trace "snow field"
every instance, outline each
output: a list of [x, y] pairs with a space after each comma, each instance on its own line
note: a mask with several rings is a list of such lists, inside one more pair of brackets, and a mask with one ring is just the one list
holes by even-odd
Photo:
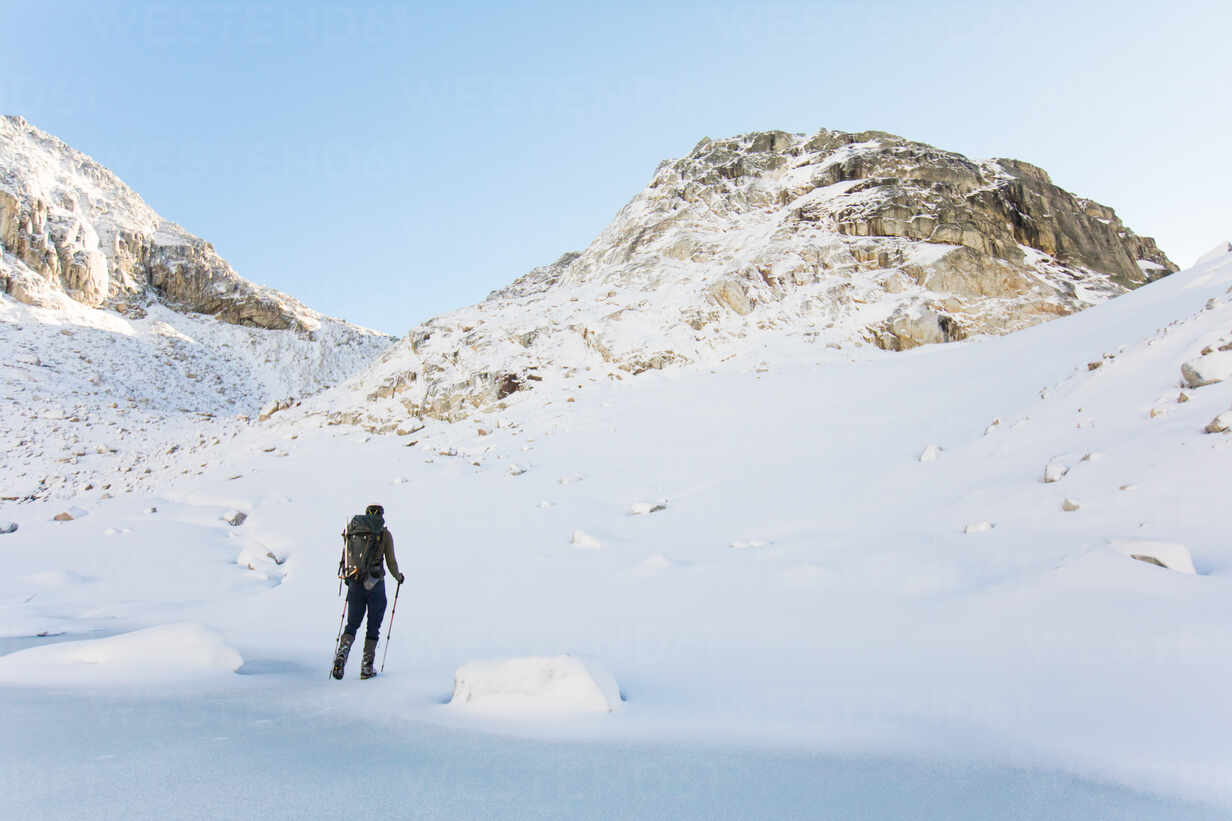
[[[0, 542], [15, 571], [0, 581], [0, 613], [8, 636], [195, 622], [215, 631], [261, 675], [241, 675], [220, 686], [228, 697], [255, 706], [277, 691], [279, 709], [306, 725], [332, 714], [375, 724], [395, 717], [394, 742], [408, 747], [423, 723], [455, 733], [509, 728], [484, 712], [444, 707], [455, 672], [477, 659], [592, 657], [619, 680], [628, 700], [616, 713], [524, 723], [515, 732], [536, 738], [700, 749], [712, 744], [839, 757], [888, 756], [1060, 771], [1118, 786], [1113, 808], [1131, 807], [1124, 789], [1209, 803], [1212, 818], [1232, 808], [1226, 747], [1232, 718], [1223, 690], [1232, 667], [1232, 551], [1217, 517], [1232, 437], [1202, 432], [1212, 416], [1232, 405], [1228, 381], [1196, 388], [1179, 404], [1180, 366], [1230, 327], [1232, 264], [1218, 260], [1076, 316], [1003, 338], [850, 359], [789, 342], [759, 348], [713, 372], [655, 373], [587, 389], [566, 405], [559, 394], [511, 403], [496, 425], [430, 423], [413, 437], [379, 437], [280, 415], [221, 444], [220, 459], [200, 474], [159, 473], [159, 495], [78, 502], [90, 515], [64, 524], [49, 521], [64, 504], [6, 504], [0, 513], [21, 526]], [[405, 573], [386, 674], [372, 682], [324, 680], [340, 609], [334, 576], [344, 520], [372, 501], [384, 504]], [[1114, 545], [1145, 541], [1186, 546], [1194, 575], [1135, 560]], [[266, 547], [276, 580], [258, 578], [236, 559]], [[360, 686], [380, 689], [380, 715], [357, 714], [350, 707]], [[667, 510], [632, 516], [632, 504], [670, 498]], [[1070, 466], [1059, 483], [1041, 482], [1046, 464]], [[576, 529], [603, 547], [581, 551], [569, 543]], [[219, 519], [232, 508], [249, 514], [238, 528]], [[943, 458], [920, 462], [923, 444], [935, 442]], [[481, 677], [500, 693], [506, 679], [490, 671]], [[979, 535], [961, 532], [978, 521], [997, 524]]]
[[35, 647], [0, 657], [0, 681], [6, 684], [96, 687], [100, 685], [145, 686], [153, 682], [173, 682], [178, 679], [233, 673], [244, 663], [241, 656], [225, 644], [220, 635], [197, 624], [183, 623], [150, 628], [101, 639], [72, 641]]

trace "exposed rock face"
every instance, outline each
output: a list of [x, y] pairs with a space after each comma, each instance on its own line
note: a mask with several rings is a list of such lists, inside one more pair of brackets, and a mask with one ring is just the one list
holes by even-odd
[[95, 161], [17, 117], [0, 117], [0, 290], [27, 304], [53, 307], [66, 297], [90, 306], [138, 312], [151, 296], [177, 309], [211, 315], [230, 323], [268, 329], [316, 330], [319, 316], [288, 296], [241, 279], [208, 243], [163, 219], [117, 177]]
[[700, 142], [687, 157], [662, 163], [649, 184], [586, 249], [536, 269], [476, 306], [428, 321], [397, 346], [362, 381], [371, 402], [362, 412], [374, 420], [406, 414], [456, 418], [574, 368], [617, 376], [681, 364], [721, 360], [757, 334], [780, 333], [830, 345], [871, 344], [891, 350], [1013, 331], [1087, 307], [1177, 270], [1150, 239], [1135, 235], [1107, 208], [1054, 186], [1044, 171], [1019, 160], [975, 160], [881, 132], [847, 133], [824, 130], [809, 136], [774, 131]]

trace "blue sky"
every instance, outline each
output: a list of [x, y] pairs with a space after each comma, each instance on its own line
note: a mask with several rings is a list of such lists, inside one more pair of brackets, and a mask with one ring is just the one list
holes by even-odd
[[1232, 233], [1232, 106], [1228, 106], [1232, 5], [1225, 1], [1169, 4], [1050, 2], [1034, 3], [629, 3], [598, 6], [560, 2], [431, 6], [295, 3], [1, 3], [0, 10], [0, 113], [19, 114], [113, 169], [165, 217], [212, 242], [242, 276], [291, 293], [316, 309], [398, 335], [427, 317], [470, 303], [565, 251], [583, 248], [647, 181], [660, 160], [685, 154], [700, 139], [757, 130], [881, 129], [977, 157], [1012, 156], [1039, 164], [1064, 188], [1111, 205], [1135, 231], [1149, 234], [1182, 266]]

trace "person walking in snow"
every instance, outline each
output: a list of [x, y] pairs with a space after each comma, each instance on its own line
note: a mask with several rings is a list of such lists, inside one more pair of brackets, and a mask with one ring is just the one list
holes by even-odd
[[365, 680], [376, 675], [373, 669], [376, 647], [379, 641], [381, 624], [387, 604], [384, 580], [387, 568], [400, 586], [406, 576], [398, 568], [391, 531], [385, 526], [383, 506], [371, 503], [363, 514], [352, 518], [343, 534], [344, 547], [339, 566], [339, 577], [347, 583], [346, 627], [338, 642], [332, 673], [335, 679], [342, 679], [347, 658], [366, 613], [367, 622], [360, 677]]

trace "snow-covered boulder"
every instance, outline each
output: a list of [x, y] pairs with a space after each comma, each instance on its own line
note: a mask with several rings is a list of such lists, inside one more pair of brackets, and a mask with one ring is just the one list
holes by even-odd
[[66, 642], [35, 647], [0, 657], [0, 682], [27, 685], [69, 685], [134, 684], [233, 673], [244, 663], [242, 657], [215, 632], [196, 623], [179, 623], [150, 628], [102, 639]]
[[1196, 570], [1190, 553], [1184, 544], [1164, 541], [1141, 540], [1110, 541], [1110, 546], [1115, 550], [1132, 558], [1191, 575], [1196, 575]]
[[919, 461], [923, 463], [936, 461], [942, 449], [938, 446], [934, 444], [930, 444], [924, 448], [919, 457]]
[[1069, 467], [1061, 463], [1053, 462], [1045, 465], [1043, 483], [1054, 483], [1059, 481], [1066, 476], [1069, 471]]
[[1184, 362], [1181, 367], [1182, 376], [1189, 387], [1194, 388], [1219, 382], [1232, 376], [1232, 351], [1215, 351]]
[[630, 515], [645, 515], [666, 510], [667, 506], [666, 502], [659, 502], [655, 503], [647, 502], [639, 502], [630, 506]]
[[467, 663], [456, 671], [450, 705], [506, 714], [546, 712], [612, 712], [621, 705], [620, 689], [611, 674], [594, 664], [569, 655], [552, 657], [529, 657]]
[[576, 528], [572, 533], [570, 540], [570, 544], [581, 549], [597, 550], [601, 548], [601, 543], [595, 538], [584, 531]]
[[1207, 433], [1222, 433], [1226, 432], [1232, 428], [1232, 410], [1221, 413], [1213, 418], [1203, 430]]
[[17, 523], [9, 521], [0, 521], [0, 535], [5, 534], [9, 534], [17, 531], [18, 527]]
[[247, 513], [237, 510], [230, 510], [223, 514], [221, 519], [228, 524], [236, 528], [241, 525], [247, 520]]
[[995, 525], [992, 523], [985, 521], [968, 523], [963, 530], [964, 534], [973, 534], [991, 531]]

